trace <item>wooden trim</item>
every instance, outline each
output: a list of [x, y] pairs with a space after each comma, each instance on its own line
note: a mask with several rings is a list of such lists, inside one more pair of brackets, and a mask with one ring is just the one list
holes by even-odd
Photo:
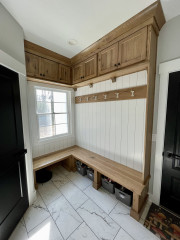
[[137, 26], [142, 24], [148, 20], [151, 19], [152, 22], [155, 18], [155, 20], [159, 30], [160, 30], [165, 23], [165, 19], [161, 4], [159, 0], [154, 3], [122, 24], [100, 39], [84, 50], [72, 58], [71, 59], [71, 63], [74, 64], [85, 59], [86, 57], [96, 53], [105, 46], [111, 42], [113, 45], [112, 41], [121, 35], [127, 32], [133, 28], [137, 27]]
[[64, 84], [59, 82], [47, 80], [43, 80], [38, 78], [28, 77], [27, 78], [28, 81], [36, 82], [40, 83], [53, 85], [60, 86], [68, 88], [73, 88], [73, 86], [68, 84]]
[[157, 44], [157, 37], [155, 32], [152, 26], [149, 26], [148, 30], [149, 34], [149, 45], [150, 53], [149, 51], [150, 59], [150, 65], [149, 63], [147, 78], [148, 76], [147, 87], [147, 92], [146, 111], [145, 134], [144, 145], [144, 155], [143, 174], [143, 178], [144, 184], [150, 173], [151, 152], [152, 138], [153, 120], [154, 108], [154, 98], [155, 86], [156, 66]]
[[127, 100], [147, 98], [147, 85], [142, 85], [144, 86], [133, 87], [122, 89], [115, 90], [92, 94], [80, 96], [75, 97], [75, 102], [76, 104], [83, 103], [102, 102], [111, 101]]
[[68, 58], [64, 56], [54, 52], [50, 50], [33, 43], [29, 41], [25, 40], [24, 39], [24, 44], [25, 52], [31, 53], [38, 56], [54, 61], [58, 63], [61, 63], [65, 65], [71, 66], [71, 60]]
[[131, 66], [125, 67], [116, 71], [100, 76], [97, 77], [89, 80], [72, 85], [73, 88], [76, 88], [86, 86], [93, 83], [93, 84], [107, 80], [114, 78], [116, 78], [133, 73], [148, 69], [149, 63], [148, 61], [143, 61], [145, 62], [138, 63]]

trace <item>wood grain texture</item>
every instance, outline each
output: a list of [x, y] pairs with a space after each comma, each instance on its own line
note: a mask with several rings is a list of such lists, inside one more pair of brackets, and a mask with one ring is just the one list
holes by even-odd
[[71, 84], [71, 68], [68, 66], [64, 66], [66, 65], [59, 64], [58, 79], [59, 82], [62, 83], [67, 84]]
[[42, 75], [41, 78], [43, 79], [47, 79], [53, 81], [57, 81], [58, 77], [58, 63], [55, 62], [44, 58], [40, 58], [40, 71]]
[[154, 3], [145, 9], [128, 20], [124, 23], [119, 26], [109, 33], [93, 44], [75, 56], [71, 59], [71, 63], [74, 64], [78, 62], [83, 60], [92, 54], [96, 53], [102, 49], [108, 44], [121, 35], [142, 24], [150, 19], [153, 21], [154, 17], [155, 18], [159, 31], [165, 23], [165, 19], [161, 4], [159, 0]]
[[102, 174], [110, 178], [114, 181], [122, 185], [131, 191], [137, 193], [135, 194], [141, 195], [145, 187], [145, 186], [142, 182], [142, 173], [139, 172], [122, 165], [106, 158], [93, 152], [87, 150], [77, 146], [74, 146], [74, 147], [67, 149], [58, 152], [52, 153], [48, 156], [43, 156], [39, 158], [34, 159], [33, 162], [33, 167], [34, 171], [44, 168], [60, 161], [62, 161], [72, 156], [76, 159], [86, 164], [97, 172], [97, 176], [96, 182], [98, 186], [99, 184], [100, 174]]
[[31, 53], [35, 55], [37, 55], [41, 57], [46, 58], [50, 60], [70, 66], [71, 64], [71, 60], [68, 58], [52, 51], [26, 40], [24, 40], [24, 44], [25, 52]]
[[155, 86], [156, 66], [157, 45], [157, 37], [154, 30], [150, 25], [148, 29], [149, 39], [149, 43], [150, 54], [149, 52], [150, 58], [150, 63], [148, 71], [147, 93], [146, 113], [146, 117], [145, 134], [145, 143], [144, 158], [143, 177], [143, 181], [145, 182], [149, 175], [150, 171], [151, 155], [152, 135], [153, 122], [154, 106], [154, 98]]
[[147, 89], [147, 85], [143, 85], [145, 86], [131, 87], [132, 88], [119, 89], [111, 91], [102, 92], [98, 93], [85, 95], [81, 96], [75, 97], [75, 102], [76, 104], [98, 102], [116, 101], [134, 99], [141, 99], [146, 98]]

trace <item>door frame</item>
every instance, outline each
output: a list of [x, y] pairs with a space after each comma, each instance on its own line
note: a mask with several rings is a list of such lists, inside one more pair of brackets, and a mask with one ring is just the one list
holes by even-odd
[[155, 155], [154, 176], [152, 201], [158, 205], [160, 204], [161, 185], [162, 175], [163, 157], [162, 155], [164, 147], [164, 142], [165, 132], [166, 120], [167, 102], [168, 94], [169, 78], [169, 74], [173, 72], [180, 71], [180, 59], [176, 59], [174, 60], [162, 63], [159, 66], [160, 81], [159, 94], [158, 116], [157, 125], [156, 147]]
[[27, 101], [27, 84], [26, 73], [25, 62], [23, 63], [20, 62], [8, 54], [1, 50], [0, 51], [0, 56], [1, 56], [0, 60], [0, 64], [18, 73], [19, 75], [19, 84], [20, 92], [21, 110], [22, 118], [23, 130], [24, 142], [24, 146], [27, 150], [27, 153], [25, 157], [26, 165], [27, 184], [28, 190], [29, 205], [31, 205], [35, 199], [36, 197], [36, 191], [34, 188], [33, 164], [32, 159], [32, 148], [30, 139], [29, 128], [29, 119], [27, 107], [28, 102]]

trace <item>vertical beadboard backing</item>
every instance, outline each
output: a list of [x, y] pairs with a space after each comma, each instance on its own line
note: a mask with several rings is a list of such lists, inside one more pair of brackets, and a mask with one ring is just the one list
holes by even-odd
[[[39, 83], [33, 82], [28, 82], [28, 104], [29, 116], [30, 134], [32, 145], [32, 154], [33, 158], [50, 153], [56, 151], [75, 145], [74, 124], [74, 92], [72, 89], [68, 88], [61, 87], [53, 85]], [[37, 118], [36, 120], [35, 99], [34, 86], [40, 86], [50, 88], [54, 88], [58, 89], [67, 90], [69, 94], [68, 95], [68, 99], [69, 97], [71, 107], [70, 118], [71, 124], [70, 122], [71, 128], [71, 134], [70, 134], [66, 136], [58, 137], [52, 140], [52, 139], [47, 140], [39, 141], [38, 137]]]
[[[76, 144], [82, 147], [97, 153], [113, 160], [136, 170], [142, 172], [143, 168], [144, 146], [145, 123], [146, 103], [146, 99], [139, 99], [135, 100], [129, 100], [106, 102], [101, 102], [81, 104], [75, 104], [75, 128]], [[100, 92], [120, 89], [147, 84], [147, 71], [141, 71], [141, 72], [130, 74], [116, 79], [118, 80], [114, 83], [110, 80], [94, 84], [92, 89], [88, 86], [78, 88], [75, 95], [78, 96]]]

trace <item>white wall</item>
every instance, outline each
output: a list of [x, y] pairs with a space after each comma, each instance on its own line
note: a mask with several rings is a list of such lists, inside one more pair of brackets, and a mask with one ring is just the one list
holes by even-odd
[[[159, 36], [158, 40], [157, 57], [157, 71], [156, 76], [155, 97], [154, 111], [153, 130], [153, 134], [157, 135], [157, 119], [159, 100], [159, 87], [160, 83], [159, 70], [159, 64], [170, 60], [176, 59], [180, 57], [180, 32], [179, 28], [180, 24], [180, 16], [177, 16], [166, 23], [161, 30]], [[156, 142], [152, 142], [151, 163], [151, 172], [150, 189], [150, 193], [154, 192], [153, 191], [153, 186], [154, 170], [154, 166], [156, 146]]]
[[[40, 83], [30, 82], [28, 82], [28, 107], [29, 113], [30, 131], [32, 146], [32, 152], [33, 158], [66, 148], [75, 145], [74, 124], [74, 90], [70, 88], [68, 88], [52, 85]], [[66, 136], [61, 136], [54, 138], [56, 139], [39, 140], [36, 113], [35, 91], [34, 86], [38, 86], [50, 88], [54, 88], [68, 91], [68, 100], [70, 104], [69, 108], [70, 112], [70, 131], [71, 133]]]
[[[146, 99], [138, 99], [136, 100], [130, 100], [94, 103], [84, 103], [75, 105], [75, 121], [76, 143], [77, 145], [97, 153], [141, 172], [143, 168], [144, 139], [145, 123]], [[147, 82], [147, 74], [146, 70], [141, 72], [132, 74], [117, 78], [117, 81], [114, 83], [110, 80], [94, 84], [92, 89], [88, 86], [78, 88], [76, 95], [77, 96], [100, 92], [126, 88], [133, 86], [145, 85]]]
[[24, 35], [23, 31], [21, 27], [16, 21], [4, 7], [0, 2], [0, 49], [4, 51], [4, 52], [18, 61], [23, 64], [25, 63], [24, 46]]
[[25, 59], [24, 52], [24, 39], [23, 30], [10, 14], [8, 13], [4, 7], [0, 4], [0, 50], [0, 63], [8, 68], [12, 69], [14, 71], [19, 73], [20, 93], [21, 100], [22, 116], [23, 126], [24, 140], [25, 148], [27, 148], [27, 153], [25, 159], [26, 159], [27, 181], [28, 189], [29, 203], [32, 203], [35, 196], [34, 184], [33, 175], [32, 158], [30, 141], [29, 136], [28, 114], [27, 111], [27, 89], [26, 85], [27, 83], [25, 75], [26, 72], [24, 60]]

